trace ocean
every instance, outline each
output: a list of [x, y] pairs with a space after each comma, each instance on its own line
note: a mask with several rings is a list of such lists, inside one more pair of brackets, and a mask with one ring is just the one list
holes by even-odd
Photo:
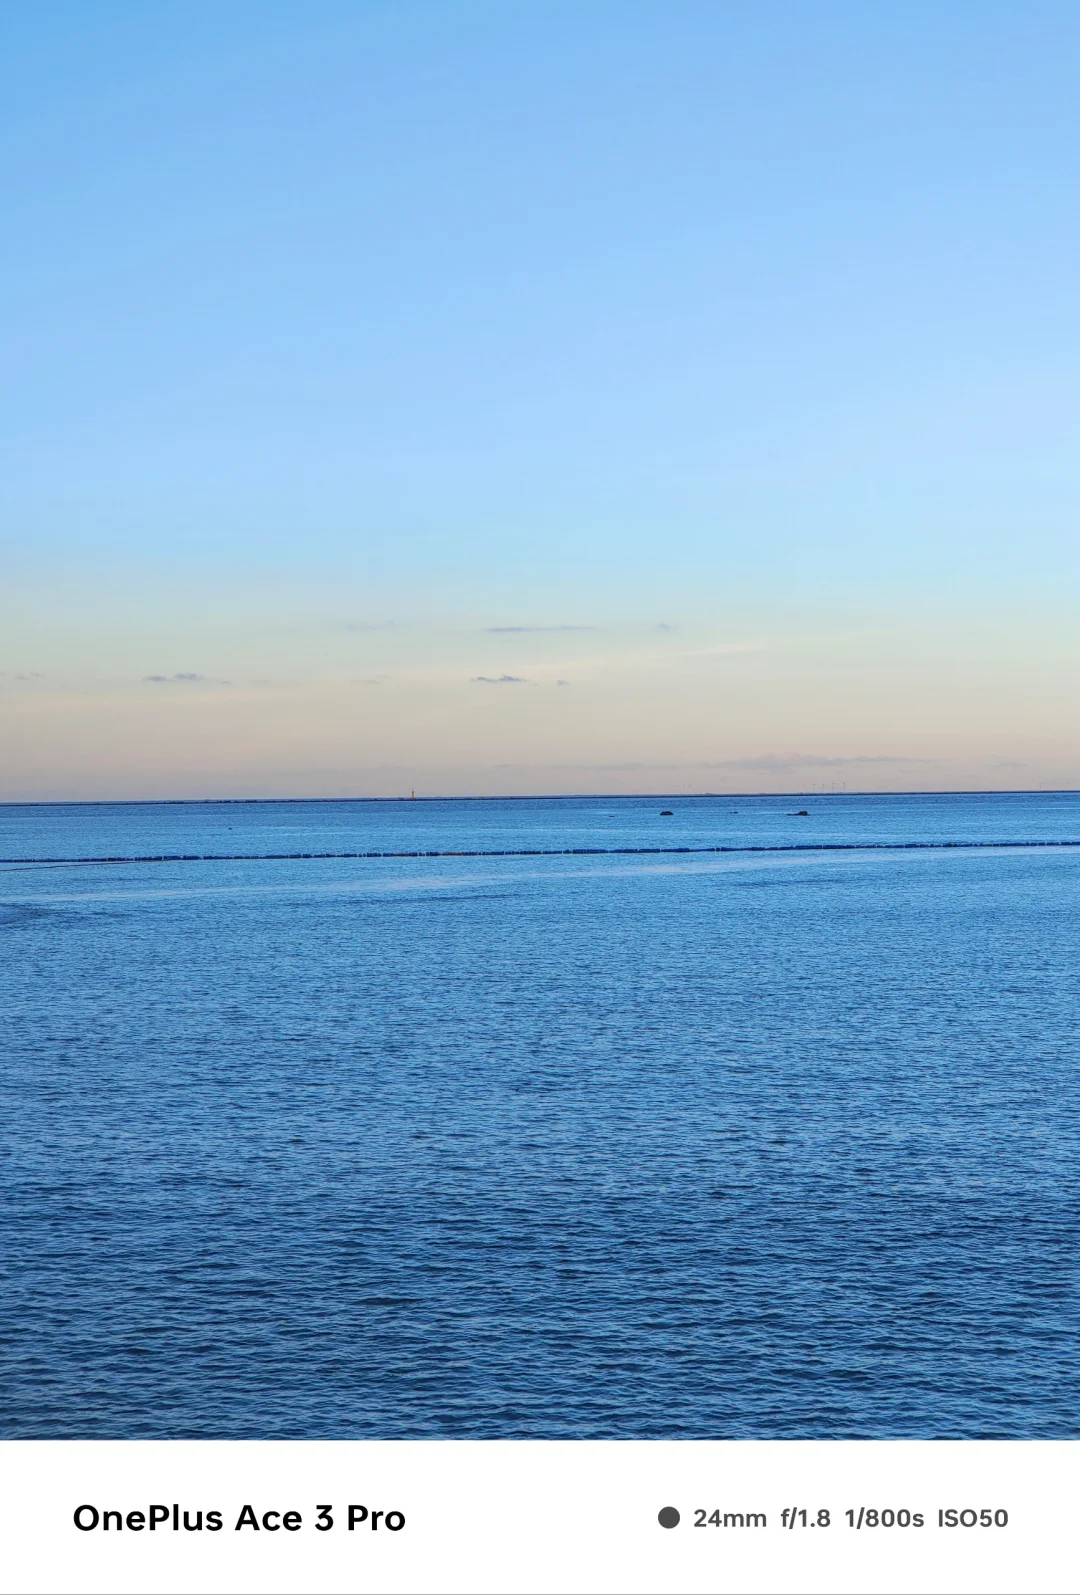
[[1080, 1092], [1080, 844], [1080, 809], [1080, 794], [1033, 794], [50, 805], [0, 807], [5, 1213], [0, 1289], [5, 1438], [1065, 1438], [1079, 1434]]

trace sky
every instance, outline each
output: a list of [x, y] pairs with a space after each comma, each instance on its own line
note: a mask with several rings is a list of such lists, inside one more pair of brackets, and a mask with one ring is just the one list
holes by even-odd
[[908, 0], [894, 7], [818, 0], [257, 0], [7, 0], [0, 12], [0, 350], [0, 799], [856, 790], [1080, 788], [1080, 209], [1080, 7], [1038, 0]]

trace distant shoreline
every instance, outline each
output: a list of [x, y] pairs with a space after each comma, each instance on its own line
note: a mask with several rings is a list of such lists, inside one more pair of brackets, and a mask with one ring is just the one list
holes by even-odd
[[807, 790], [675, 793], [671, 791], [620, 793], [589, 792], [550, 794], [460, 795], [432, 794], [419, 797], [397, 796], [192, 798], [158, 799], [0, 799], [0, 809], [36, 807], [89, 807], [230, 806], [288, 804], [352, 805], [356, 804], [569, 802], [592, 801], [617, 802], [663, 801], [694, 802], [705, 800], [744, 801], [763, 799], [790, 800], [798, 798], [815, 800], [890, 799], [901, 797], [933, 797], [1080, 796], [1080, 788], [1008, 788], [1004, 789], [938, 789], [824, 792]]

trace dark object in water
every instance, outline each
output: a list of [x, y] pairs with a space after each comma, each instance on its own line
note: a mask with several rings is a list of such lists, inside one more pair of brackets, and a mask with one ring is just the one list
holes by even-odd
[[809, 817], [808, 811], [803, 810], [801, 811], [793, 811], [790, 817]]
[[674, 812], [669, 810], [665, 810], [661, 812], [661, 817], [672, 817]]

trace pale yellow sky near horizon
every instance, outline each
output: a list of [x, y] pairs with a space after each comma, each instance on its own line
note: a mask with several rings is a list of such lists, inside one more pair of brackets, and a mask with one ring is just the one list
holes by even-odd
[[148, 602], [140, 612], [26, 612], [7, 627], [0, 688], [0, 801], [196, 797], [535, 793], [982, 789], [1080, 787], [1077, 723], [1080, 645], [1067, 611], [867, 613], [781, 611], [602, 626], [561, 622], [462, 624], [459, 616], [348, 620], [322, 613], [219, 616], [176, 616]]

